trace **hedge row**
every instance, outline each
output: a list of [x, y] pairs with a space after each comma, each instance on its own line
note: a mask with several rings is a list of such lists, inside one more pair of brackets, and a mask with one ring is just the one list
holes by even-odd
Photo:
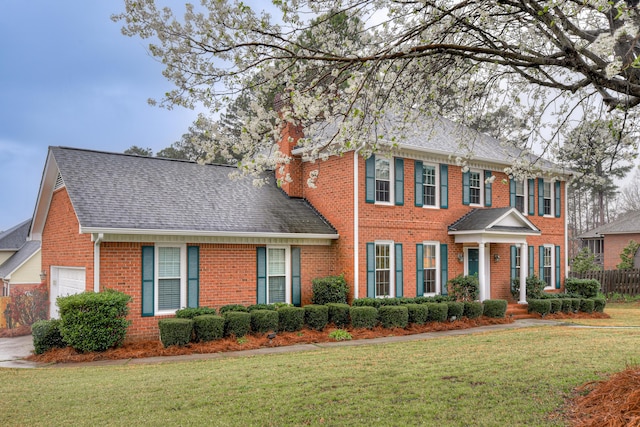
[[[301, 330], [304, 326], [321, 331], [330, 323], [341, 329], [348, 326], [372, 329], [379, 324], [386, 328], [405, 328], [410, 324], [424, 324], [428, 322], [442, 322], [466, 317], [472, 319], [477, 318], [483, 314], [492, 317], [504, 317], [507, 303], [503, 300], [487, 300], [483, 303], [444, 301], [436, 302], [437, 298], [421, 299], [419, 303], [404, 303], [405, 299], [391, 299], [397, 301], [402, 300], [403, 303], [382, 304], [377, 308], [370, 298], [357, 300], [361, 305], [350, 306], [343, 303], [313, 304], [302, 307], [282, 306], [278, 308], [265, 305], [260, 305], [251, 307], [233, 306], [220, 310], [221, 316], [215, 315], [215, 310], [207, 308], [187, 309], [179, 310], [176, 314], [176, 318], [163, 319], [159, 321], [160, 337], [164, 346], [177, 345], [185, 345], [190, 342], [209, 341], [228, 336], [242, 337], [250, 332], [263, 333], [283, 331], [292, 332]], [[244, 307], [242, 311], [231, 308]]]
[[587, 313], [598, 312], [603, 312], [607, 301], [603, 298], [586, 298], [565, 297], [561, 298], [554, 298], [532, 299], [528, 301], [528, 311], [532, 313], [537, 313], [543, 316], [547, 314], [560, 313], [572, 313], [583, 312]]

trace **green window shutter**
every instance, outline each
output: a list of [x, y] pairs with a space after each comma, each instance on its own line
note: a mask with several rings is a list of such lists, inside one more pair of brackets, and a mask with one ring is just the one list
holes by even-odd
[[154, 316], [154, 246], [142, 246], [142, 290], [141, 294], [142, 308], [142, 317]]
[[490, 179], [492, 175], [491, 171], [487, 170], [484, 171], [485, 187], [485, 200], [484, 198], [485, 203], [484, 203], [486, 207], [491, 207], [492, 205], [492, 183], [488, 180]]
[[266, 304], [267, 286], [267, 268], [266, 251], [266, 247], [257, 247], [257, 304]]
[[301, 249], [298, 247], [292, 247], [291, 250], [291, 263], [292, 285], [292, 303], [296, 306], [301, 306]]
[[516, 182], [513, 178], [509, 180], [510, 207], [515, 207], [516, 205]]
[[444, 164], [440, 164], [440, 206], [443, 210], [448, 208], [448, 165]]
[[469, 205], [470, 203], [470, 172], [468, 171], [462, 174], [463, 183], [462, 200], [463, 205]]
[[195, 308], [199, 307], [199, 246], [189, 246], [187, 249], [187, 307], [191, 308]]
[[534, 265], [534, 255], [535, 251], [534, 246], [528, 246], [528, 253], [529, 251], [528, 258], [528, 269], [529, 271], [528, 276], [534, 276], [535, 272]]
[[544, 181], [542, 178], [538, 178], [538, 215], [540, 216], [544, 216]]
[[516, 257], [517, 252], [517, 248], [515, 245], [511, 245], [510, 248], [510, 268], [511, 274], [510, 276], [512, 279], [517, 278]]
[[448, 280], [448, 244], [440, 244], [440, 266], [441, 270], [440, 274], [441, 282], [441, 291], [442, 295], [448, 295], [448, 286], [447, 288]]
[[542, 280], [544, 276], [544, 246], [539, 246], [539, 274], [538, 278]]
[[366, 249], [367, 257], [367, 297], [371, 298], [375, 298], [375, 283], [376, 279], [375, 270], [375, 243], [366, 243], [367, 251]]
[[416, 296], [424, 296], [424, 266], [423, 254], [424, 248], [422, 243], [416, 244]]
[[558, 218], [561, 216], [561, 185], [560, 181], [556, 181], [555, 184], [555, 191], [554, 189], [555, 197], [555, 217]]
[[423, 182], [423, 163], [416, 160], [414, 164], [415, 197], [415, 206], [422, 207], [424, 203]]
[[395, 244], [395, 291], [396, 289], [395, 297], [403, 297], [403, 259], [402, 244]]
[[561, 285], [561, 279], [560, 274], [561, 270], [560, 261], [560, 253], [561, 247], [559, 246], [555, 246], [555, 287], [556, 289], [560, 289]]
[[533, 179], [528, 179], [528, 214], [531, 215], [535, 215], [535, 180]]
[[400, 206], [404, 206], [404, 159], [400, 158], [395, 158], [394, 161], [395, 168], [394, 175], [395, 186], [394, 191], [395, 205]]
[[365, 168], [366, 176], [366, 180], [365, 187], [366, 185], [365, 193], [366, 203], [375, 203], [375, 155], [371, 155], [370, 157], [366, 159]]

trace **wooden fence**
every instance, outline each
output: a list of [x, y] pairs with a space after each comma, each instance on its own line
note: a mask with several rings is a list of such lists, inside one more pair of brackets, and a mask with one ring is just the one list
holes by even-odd
[[568, 277], [583, 279], [597, 279], [601, 284], [601, 291], [606, 294], [611, 293], [616, 293], [634, 296], [640, 294], [640, 269], [630, 269], [626, 270], [614, 270], [594, 271], [579, 273], [571, 272]]

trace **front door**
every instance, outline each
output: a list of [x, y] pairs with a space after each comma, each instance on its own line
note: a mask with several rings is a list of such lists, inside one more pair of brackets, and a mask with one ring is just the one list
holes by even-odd
[[471, 276], [473, 275], [477, 275], [479, 271], [479, 250], [476, 248], [467, 248], [467, 275]]

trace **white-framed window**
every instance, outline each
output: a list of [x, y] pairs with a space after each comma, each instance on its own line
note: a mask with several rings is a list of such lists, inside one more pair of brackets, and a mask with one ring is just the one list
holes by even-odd
[[539, 261], [543, 264], [542, 275], [541, 279], [545, 281], [546, 285], [545, 289], [546, 288], [553, 288], [555, 283], [554, 272], [554, 245], [544, 245], [543, 259]]
[[543, 185], [543, 211], [545, 216], [549, 216], [553, 215], [554, 210], [554, 186], [552, 182], [544, 180]]
[[439, 242], [423, 242], [423, 255], [424, 285], [424, 295], [427, 296], [437, 295], [441, 293], [440, 284], [440, 257]]
[[521, 249], [519, 245], [515, 246], [514, 268], [515, 269], [514, 278], [520, 278], [521, 264]]
[[423, 164], [423, 207], [439, 207], [439, 193], [438, 189], [439, 187], [438, 166], [435, 165]]
[[155, 314], [168, 314], [173, 313], [177, 310], [186, 306], [186, 245], [156, 245], [155, 276]]
[[393, 171], [391, 159], [376, 156], [375, 161], [375, 203], [390, 204], [393, 202]]
[[471, 205], [482, 205], [483, 201], [482, 196], [483, 191], [482, 190], [484, 186], [484, 181], [482, 171], [474, 170], [469, 170], [469, 201]]
[[290, 282], [291, 269], [290, 260], [289, 247], [270, 247], [267, 247], [267, 303], [270, 304], [278, 302], [282, 302], [291, 303], [290, 287], [286, 285]]
[[375, 297], [394, 297], [394, 258], [393, 253], [394, 243], [389, 241], [384, 241], [380, 242], [375, 242]]
[[527, 215], [527, 186], [525, 181], [515, 181], [515, 205], [516, 209], [522, 213], [522, 214]]

